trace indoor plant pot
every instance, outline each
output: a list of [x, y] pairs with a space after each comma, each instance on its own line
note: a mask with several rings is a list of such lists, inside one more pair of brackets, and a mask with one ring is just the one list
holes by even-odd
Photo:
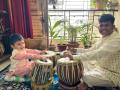
[[79, 43], [77, 42], [68, 42], [68, 48], [78, 48], [79, 47]]
[[66, 50], [67, 46], [67, 44], [57, 44], [57, 47], [59, 51], [63, 51]]
[[53, 51], [55, 51], [56, 47], [55, 45], [49, 45], [48, 48], [48, 50]]

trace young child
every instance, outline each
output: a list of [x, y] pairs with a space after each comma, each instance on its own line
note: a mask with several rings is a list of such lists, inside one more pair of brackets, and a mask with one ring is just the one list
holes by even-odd
[[45, 51], [34, 50], [25, 48], [25, 44], [24, 39], [20, 34], [14, 34], [10, 36], [10, 42], [12, 49], [13, 47], [12, 56], [10, 57], [11, 61], [11, 65], [8, 73], [6, 74], [5, 79], [5, 80], [9, 80], [10, 81], [15, 79], [15, 77], [17, 77], [16, 79], [18, 79], [18, 77], [21, 77], [21, 80], [25, 75], [29, 75], [29, 73], [33, 67], [34, 66], [34, 62], [33, 61], [29, 61], [29, 59], [33, 60], [40, 59], [44, 59], [46, 58], [39, 54], [45, 53]]

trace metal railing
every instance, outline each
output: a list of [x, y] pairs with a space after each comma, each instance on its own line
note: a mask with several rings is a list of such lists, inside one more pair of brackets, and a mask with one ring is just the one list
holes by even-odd
[[[90, 22], [94, 24], [98, 23], [98, 19], [100, 15], [104, 13], [108, 13], [113, 15], [119, 10], [108, 9], [110, 10], [104, 9], [97, 10], [93, 9], [95, 10], [48, 10], [48, 13], [51, 18], [53, 21], [54, 24], [54, 21], [58, 20], [62, 19], [60, 20], [66, 21], [67, 20], [68, 27], [69, 26], [74, 23], [71, 22], [75, 22], [75, 19], [77, 19], [77, 21], [82, 21], [88, 23]], [[65, 34], [62, 34], [65, 36], [66, 35], [66, 31], [65, 30], [61, 31]], [[67, 23], [64, 22], [61, 27], [65, 27], [65, 24]], [[94, 29], [94, 25], [93, 28], [92, 29]], [[93, 31], [95, 30], [91, 30]], [[75, 15], [76, 14], [78, 15]]]

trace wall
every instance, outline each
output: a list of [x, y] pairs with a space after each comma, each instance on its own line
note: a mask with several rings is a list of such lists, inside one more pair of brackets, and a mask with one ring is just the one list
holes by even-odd
[[120, 0], [113, 0], [114, 2], [118, 2], [119, 3], [118, 6], [118, 12], [116, 12], [114, 16], [115, 16], [115, 24], [119, 31], [120, 31]]
[[41, 20], [42, 16], [42, 11], [38, 10], [37, 1], [38, 0], [30, 0], [30, 6], [32, 18], [33, 32], [33, 37], [35, 38], [42, 37], [42, 24]]
[[[42, 46], [40, 45], [45, 46], [47, 46], [48, 42], [47, 44], [48, 40], [47, 37], [47, 33], [44, 31], [48, 31], [46, 29], [46, 24], [47, 26], [46, 22], [43, 21], [43, 17], [46, 17], [47, 15], [47, 13], [45, 13], [47, 9], [47, 5], [46, 1], [48, 0], [30, 0], [30, 7], [32, 19], [33, 33], [33, 38], [34, 40], [27, 39], [27, 41], [26, 39], [28, 48], [36, 48], [34, 47], [39, 48], [35, 46]], [[31, 41], [32, 47], [31, 45], [28, 45], [28, 42], [30, 44], [29, 41]], [[35, 41], [37, 42], [34, 42]]]

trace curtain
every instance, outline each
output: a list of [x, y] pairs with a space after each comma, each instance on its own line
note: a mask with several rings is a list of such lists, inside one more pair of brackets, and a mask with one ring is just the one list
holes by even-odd
[[30, 9], [29, 2], [31, 0], [8, 0], [8, 11], [10, 20], [10, 24], [11, 30], [13, 33], [19, 33], [25, 37], [23, 38], [32, 38], [33, 36], [32, 26], [32, 22], [30, 13]]
[[4, 46], [5, 50], [4, 54], [8, 54], [11, 53], [11, 49], [9, 43], [9, 35], [12, 33], [17, 33], [21, 34], [24, 38], [33, 38], [32, 23], [30, 11], [29, 1], [31, 0], [0, 0], [0, 11], [5, 10], [7, 13], [8, 14], [4, 16], [2, 20], [2, 24], [4, 29], [4, 32], [2, 36], [2, 42]]
[[10, 26], [9, 16], [7, 12], [8, 12], [7, 5], [7, 0], [0, 0], [0, 12], [5, 11], [7, 13], [3, 15], [5, 16], [2, 17], [2, 25], [4, 30], [3, 31], [6, 29], [8, 29]]
[[[0, 24], [2, 28], [1, 27], [2, 31], [1, 29], [0, 40], [0, 42], [3, 44], [5, 52], [4, 50], [4, 54], [10, 54], [12, 50], [9, 43], [9, 36], [11, 33], [10, 25], [10, 21], [7, 7], [7, 0], [0, 0], [0, 8], [1, 16], [0, 14], [1, 18], [1, 23]], [[3, 12], [7, 12], [5, 13], [3, 15]]]

